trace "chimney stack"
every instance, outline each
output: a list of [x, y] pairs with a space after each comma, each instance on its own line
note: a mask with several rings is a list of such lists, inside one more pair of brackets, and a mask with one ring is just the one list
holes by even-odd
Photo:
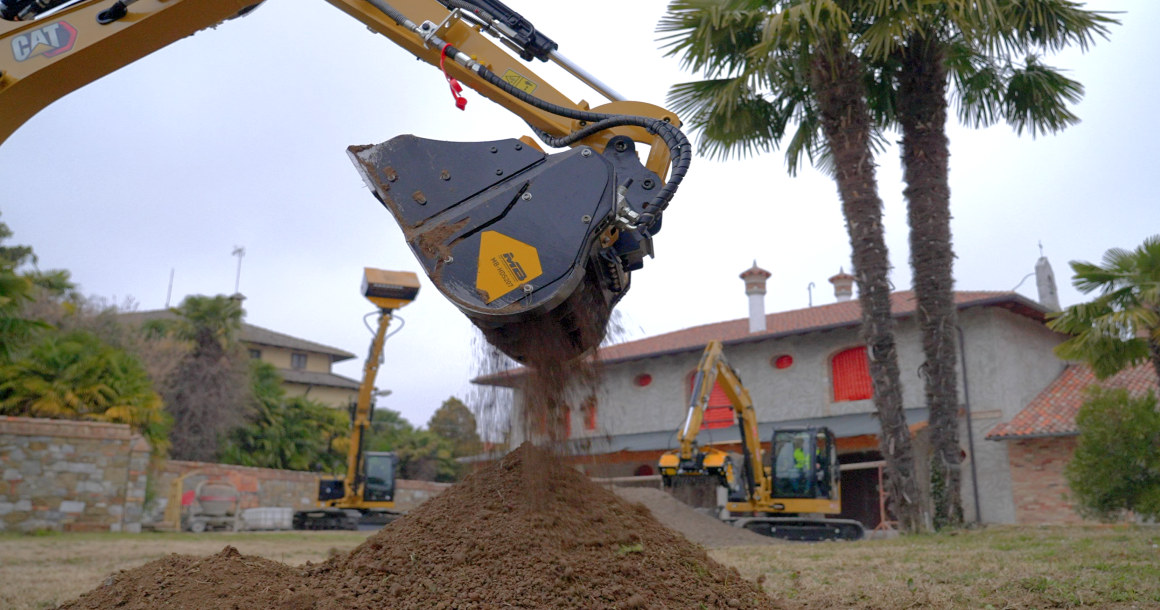
[[831, 277], [828, 281], [832, 283], [834, 287], [834, 291], [837, 302], [846, 302], [851, 300], [853, 296], [853, 287], [856, 279], [855, 276], [845, 273], [844, 268], [840, 267], [840, 272], [836, 275]]
[[1046, 307], [1049, 311], [1056, 312], [1061, 311], [1055, 280], [1052, 268], [1047, 258], [1043, 256], [1041, 250], [1041, 256], [1038, 260], [1035, 267], [1035, 271], [1039, 302]]
[[758, 267], [754, 259], [753, 266], [738, 276], [745, 281], [745, 291], [749, 301], [749, 333], [763, 332], [766, 330], [766, 319], [764, 301], [764, 297], [766, 293], [766, 282], [771, 273]]

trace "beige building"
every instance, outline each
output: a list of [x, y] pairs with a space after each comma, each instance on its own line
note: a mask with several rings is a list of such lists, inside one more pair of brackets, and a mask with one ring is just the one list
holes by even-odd
[[335, 374], [331, 371], [332, 363], [353, 359], [355, 355], [347, 351], [244, 323], [240, 339], [246, 347], [251, 358], [264, 360], [276, 367], [284, 380], [284, 387], [291, 396], [305, 396], [337, 408], [344, 408], [357, 399], [359, 381]]
[[[336, 408], [344, 408], [356, 401], [359, 387], [359, 381], [333, 373], [332, 368], [333, 363], [355, 358], [354, 353], [249, 324], [243, 323], [239, 339], [246, 349], [250, 357], [268, 362], [277, 368], [284, 381], [283, 385], [290, 396], [304, 396]], [[124, 314], [121, 318], [137, 323], [175, 317], [169, 310], [153, 310]]]

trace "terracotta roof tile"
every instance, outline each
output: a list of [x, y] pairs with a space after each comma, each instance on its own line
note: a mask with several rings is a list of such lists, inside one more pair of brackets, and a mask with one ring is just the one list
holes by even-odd
[[1155, 371], [1150, 363], [1123, 371], [1103, 381], [1098, 381], [1089, 366], [1082, 364], [1070, 364], [1057, 378], [1010, 421], [998, 425], [987, 434], [987, 440], [1002, 440], [1028, 437], [1067, 436], [1078, 434], [1075, 418], [1086, 397], [1086, 389], [1095, 384], [1109, 389], [1124, 388], [1133, 394], [1142, 394], [1149, 389], [1158, 390], [1158, 385]]
[[[861, 321], [861, 307], [856, 300], [770, 314], [766, 315], [766, 332], [749, 333], [748, 318], [744, 318], [698, 326], [602, 348], [599, 354], [603, 361], [619, 361], [689, 350], [702, 349], [708, 341], [715, 339], [727, 344], [751, 341], [834, 328], [857, 326]], [[1009, 302], [1024, 314], [1043, 320], [1043, 312], [1039, 305], [1013, 292], [983, 291], [964, 291], [954, 293], [959, 309], [971, 306]], [[915, 303], [912, 291], [901, 291], [891, 294], [893, 316], [897, 318], [908, 317], [914, 313]]]
[[[856, 300], [776, 313], [767, 314], [765, 332], [749, 333], [748, 318], [744, 318], [702, 325], [601, 348], [598, 353], [600, 359], [606, 362], [616, 362], [640, 359], [687, 351], [701, 350], [711, 340], [720, 340], [726, 345], [832, 329], [858, 326], [861, 321], [861, 305]], [[999, 306], [1040, 321], [1045, 320], [1045, 311], [1042, 306], [1014, 292], [988, 291], [961, 291], [954, 294], [959, 309], [975, 306]], [[891, 294], [892, 310], [895, 319], [908, 317], [915, 312], [915, 301], [912, 291], [900, 291]], [[483, 376], [471, 381], [483, 384], [506, 385], [521, 374], [522, 367], [505, 372]]]

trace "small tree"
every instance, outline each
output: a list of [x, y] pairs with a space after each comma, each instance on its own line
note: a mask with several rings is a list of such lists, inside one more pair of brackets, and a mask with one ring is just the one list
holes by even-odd
[[36, 331], [50, 328], [44, 322], [27, 318], [23, 313], [24, 307], [33, 300], [35, 284], [28, 276], [17, 272], [20, 267], [36, 259], [30, 246], [5, 246], [4, 242], [12, 236], [12, 232], [5, 223], [0, 222], [0, 364], [10, 362], [16, 349], [30, 340]]
[[265, 362], [253, 361], [251, 367], [251, 387], [255, 404], [254, 415], [249, 423], [232, 430], [224, 440], [219, 458], [220, 462], [248, 466], [305, 471], [341, 472], [345, 466], [345, 453], [337, 447], [339, 440], [349, 436], [349, 420], [342, 411], [302, 397], [287, 398], [281, 386], [281, 378], [273, 366]]
[[179, 307], [173, 310], [179, 317], [175, 320], [161, 320], [150, 323], [148, 330], [160, 338], [172, 338], [189, 343], [192, 348], [162, 384], [162, 395], [175, 423], [171, 433], [172, 448], [171, 457], [183, 460], [213, 461], [219, 453], [219, 440], [247, 420], [253, 405], [246, 358], [237, 340], [244, 312], [238, 302], [221, 295], [213, 297], [194, 295], [186, 298]]
[[452, 442], [428, 430], [418, 430], [404, 438], [395, 451], [399, 460], [399, 477], [406, 479], [445, 482], [455, 482], [460, 474], [460, 465], [454, 459]]
[[482, 449], [482, 444], [477, 429], [477, 422], [471, 411], [461, 400], [453, 396], [444, 401], [441, 406], [433, 415], [429, 421], [427, 426], [430, 431], [451, 443], [454, 457], [461, 457], [479, 454]]
[[1153, 391], [1143, 396], [1132, 396], [1124, 389], [1109, 390], [1093, 387], [1076, 417], [1080, 435], [1074, 456], [1066, 468], [1066, 476], [1076, 500], [1076, 508], [1081, 515], [1106, 520], [1122, 519], [1128, 511], [1149, 519], [1160, 519], [1160, 414], [1157, 410], [1157, 399]]

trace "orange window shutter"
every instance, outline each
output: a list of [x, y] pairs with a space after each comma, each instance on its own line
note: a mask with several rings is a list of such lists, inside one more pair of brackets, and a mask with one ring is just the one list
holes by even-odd
[[597, 421], [597, 401], [591, 398], [585, 402], [583, 416], [584, 414], [584, 424], [585, 430], [591, 431], [596, 429]]
[[833, 402], [853, 401], [873, 398], [873, 388], [869, 370], [865, 345], [840, 352], [832, 358]]

